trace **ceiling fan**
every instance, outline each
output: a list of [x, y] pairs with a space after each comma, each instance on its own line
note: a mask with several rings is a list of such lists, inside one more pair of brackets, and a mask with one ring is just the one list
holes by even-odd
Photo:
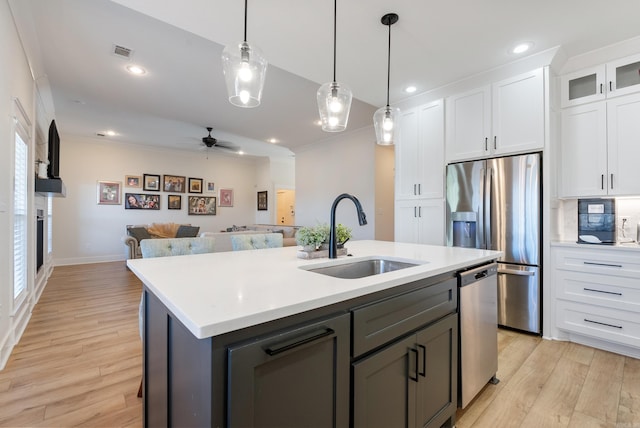
[[227, 142], [223, 142], [218, 140], [210, 134], [214, 128], [210, 127], [207, 127], [208, 135], [202, 138], [203, 144], [208, 148], [217, 148], [229, 150], [234, 151], [238, 151], [239, 147]]

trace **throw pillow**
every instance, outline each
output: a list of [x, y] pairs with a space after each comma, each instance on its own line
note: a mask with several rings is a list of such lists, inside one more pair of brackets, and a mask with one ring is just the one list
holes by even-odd
[[180, 225], [176, 233], [176, 238], [198, 237], [197, 236], [197, 235], [199, 231], [199, 227], [195, 226]]
[[142, 241], [144, 239], [149, 239], [152, 237], [151, 236], [145, 227], [131, 227], [133, 228], [128, 228], [128, 234], [133, 237], [138, 241], [138, 243]]

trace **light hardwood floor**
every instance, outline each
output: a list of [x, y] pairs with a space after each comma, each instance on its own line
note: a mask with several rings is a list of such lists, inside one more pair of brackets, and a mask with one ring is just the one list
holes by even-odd
[[[56, 267], [21, 340], [15, 348], [5, 369], [0, 372], [0, 427], [65, 427], [72, 426], [95, 427], [139, 427], [142, 423], [141, 399], [136, 397], [141, 374], [141, 351], [137, 314], [141, 284], [122, 262]], [[457, 427], [581, 427], [640, 427], [640, 360], [633, 359], [571, 343], [542, 340], [538, 337], [499, 330], [499, 384], [487, 386], [466, 410], [458, 412]]]

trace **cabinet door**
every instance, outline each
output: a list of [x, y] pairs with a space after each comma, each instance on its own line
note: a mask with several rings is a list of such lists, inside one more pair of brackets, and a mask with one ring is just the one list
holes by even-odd
[[418, 213], [418, 239], [417, 243], [435, 245], [444, 245], [445, 236], [444, 228], [445, 222], [444, 203], [444, 199], [433, 199], [431, 200], [425, 200], [417, 201]]
[[418, 128], [419, 112], [417, 108], [401, 112], [401, 143], [395, 145], [396, 165], [396, 199], [418, 198], [418, 184], [420, 172], [419, 157], [419, 133]]
[[395, 202], [394, 225], [394, 242], [418, 243], [420, 236], [420, 232], [418, 218], [418, 207], [415, 200], [400, 200]]
[[346, 314], [306, 326], [274, 336], [229, 348], [228, 353], [229, 369], [227, 387], [228, 427], [302, 427], [341, 427], [349, 425], [349, 366], [350, 314]]
[[607, 89], [609, 97], [625, 95], [640, 91], [640, 55], [636, 55], [611, 62], [606, 65]]
[[491, 88], [487, 86], [446, 98], [446, 156], [447, 162], [472, 159], [482, 157], [489, 152], [489, 142], [491, 122]]
[[573, 197], [607, 195], [607, 177], [606, 106], [605, 102], [599, 102], [563, 109], [562, 114], [561, 160], [558, 165], [561, 182], [561, 197]]
[[422, 199], [418, 200], [406, 200], [396, 201], [394, 221], [395, 225], [395, 230], [394, 241], [399, 242], [439, 245], [444, 245], [444, 201], [441, 199]]
[[422, 330], [417, 333], [418, 363], [419, 380], [417, 384], [416, 415], [418, 427], [439, 427], [455, 414], [457, 403], [458, 320], [457, 314], [453, 314]]
[[607, 101], [608, 161], [608, 195], [640, 195], [640, 94], [635, 94]]
[[601, 65], [594, 67], [585, 69], [565, 75], [561, 77], [561, 107], [568, 107], [595, 101], [602, 100], [606, 97], [605, 80], [605, 66]]
[[353, 364], [353, 424], [354, 428], [365, 427], [369, 428], [408, 427], [416, 427], [415, 414], [415, 404], [418, 375], [417, 369], [418, 355], [415, 345], [415, 335], [400, 341], [358, 362]]
[[493, 135], [489, 145], [494, 154], [505, 154], [543, 149], [544, 145], [544, 78], [543, 69], [541, 68], [496, 83], [492, 86], [493, 90], [492, 103], [493, 101], [492, 127]]
[[444, 195], [444, 167], [445, 163], [444, 154], [444, 104], [442, 99], [437, 101], [423, 106], [418, 107], [419, 139], [419, 158], [420, 178], [418, 182], [419, 186], [419, 194], [421, 198], [442, 198]]
[[401, 115], [401, 142], [395, 146], [396, 154], [396, 199], [425, 198], [437, 198], [443, 196], [444, 188], [444, 109], [442, 99], [431, 103], [408, 110]]

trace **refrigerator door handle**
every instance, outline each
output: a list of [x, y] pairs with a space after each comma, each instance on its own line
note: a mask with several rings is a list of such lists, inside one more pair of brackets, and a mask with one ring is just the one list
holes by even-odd
[[493, 188], [493, 168], [487, 166], [485, 184], [486, 188], [484, 201], [485, 201], [484, 207], [485, 213], [485, 221], [484, 223], [486, 244], [485, 249], [492, 249], [492, 240], [491, 219], [492, 209], [491, 205]]
[[534, 271], [522, 270], [508, 269], [499, 267], [498, 269], [498, 273], [501, 274], [509, 274], [523, 276], [534, 276], [535, 272]]
[[485, 249], [485, 216], [484, 205], [486, 174], [486, 168], [482, 168], [480, 171], [480, 176], [481, 182], [479, 188], [479, 198], [481, 202], [478, 208], [477, 213], [478, 219], [476, 235], [477, 237], [477, 243], [476, 248]]

